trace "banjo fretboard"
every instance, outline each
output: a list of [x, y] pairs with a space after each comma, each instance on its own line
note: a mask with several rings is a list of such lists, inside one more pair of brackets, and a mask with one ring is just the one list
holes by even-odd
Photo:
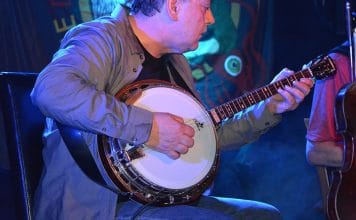
[[333, 74], [335, 70], [335, 67], [329, 57], [324, 57], [322, 60], [306, 69], [297, 72], [285, 78], [268, 85], [264, 86], [237, 98], [229, 101], [210, 110], [210, 114], [215, 124], [220, 124], [223, 120], [231, 118], [237, 113], [270, 97], [278, 93], [278, 88], [283, 88], [287, 85], [292, 86], [294, 81], [300, 80], [302, 78], [310, 78], [314, 77], [320, 79], [327, 77]]

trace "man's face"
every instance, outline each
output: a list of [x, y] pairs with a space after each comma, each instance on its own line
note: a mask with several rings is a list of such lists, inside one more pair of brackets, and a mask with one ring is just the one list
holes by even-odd
[[179, 30], [180, 32], [177, 40], [181, 45], [179, 46], [182, 51], [179, 52], [185, 52], [191, 50], [195, 50], [198, 46], [199, 40], [207, 29], [207, 26], [215, 22], [214, 17], [210, 8], [211, 0], [189, 0], [182, 4], [181, 12], [179, 15]]

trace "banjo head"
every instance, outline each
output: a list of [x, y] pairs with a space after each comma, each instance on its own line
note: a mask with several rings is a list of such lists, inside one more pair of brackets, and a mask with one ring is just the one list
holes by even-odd
[[180, 159], [174, 160], [159, 152], [155, 151], [148, 147], [143, 148], [144, 157], [132, 161], [132, 166], [145, 177], [154, 183], [165, 188], [174, 189], [182, 189], [193, 186], [198, 183], [207, 175], [214, 163], [216, 152], [216, 141], [215, 128], [211, 121], [210, 117], [200, 104], [186, 94], [178, 90], [166, 87], [154, 87], [143, 92], [140, 98], [136, 101], [134, 105], [154, 112], [167, 112], [183, 117], [186, 123], [193, 127], [195, 131], [194, 142], [194, 146], [189, 150], [187, 154], [181, 155]]

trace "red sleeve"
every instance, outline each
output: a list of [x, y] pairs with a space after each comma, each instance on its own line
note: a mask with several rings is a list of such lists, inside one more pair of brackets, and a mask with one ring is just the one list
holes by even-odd
[[320, 80], [315, 83], [312, 106], [310, 115], [309, 120], [309, 125], [306, 138], [311, 141], [341, 141], [342, 137], [336, 133], [334, 115], [334, 111], [335, 99], [338, 92], [343, 86], [351, 81], [350, 70], [350, 66], [348, 57], [340, 54], [333, 53], [329, 55], [334, 61], [335, 65], [336, 63], [337, 70], [336, 74], [332, 77], [322, 80]]

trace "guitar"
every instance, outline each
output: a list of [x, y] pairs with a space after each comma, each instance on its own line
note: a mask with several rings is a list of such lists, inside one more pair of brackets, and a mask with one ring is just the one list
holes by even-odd
[[[217, 170], [219, 158], [219, 150], [216, 129], [223, 121], [229, 119], [239, 112], [278, 93], [278, 89], [287, 85], [292, 86], [293, 82], [302, 78], [309, 78], [322, 79], [335, 73], [335, 65], [329, 57], [325, 56], [314, 61], [312, 65], [283, 79], [255, 90], [240, 97], [218, 106], [208, 111], [189, 93], [179, 87], [164, 81], [150, 80], [141, 81], [128, 85], [116, 94], [117, 99], [131, 105], [155, 112], [168, 112], [182, 117], [186, 123], [191, 125], [195, 129], [194, 145], [187, 154], [181, 155], [179, 159], [174, 160], [144, 145], [135, 146], [126, 141], [104, 135], [98, 135], [99, 154], [106, 171], [111, 179], [120, 190], [130, 194], [132, 199], [142, 203], [164, 206], [189, 203], [195, 201], [211, 185]], [[72, 137], [64, 137], [65, 132], [61, 132], [62, 136], [65, 141]], [[74, 132], [73, 138], [78, 137], [77, 132]]]
[[356, 83], [350, 83], [341, 88], [336, 97], [334, 114], [335, 112], [336, 129], [343, 137], [344, 141], [344, 159], [343, 166], [332, 171], [332, 180], [328, 194], [327, 213], [329, 219], [338, 220], [349, 220], [356, 219], [356, 214], [355, 210], [356, 204], [356, 160], [355, 156], [356, 144], [356, 119], [355, 115], [356, 111]]

